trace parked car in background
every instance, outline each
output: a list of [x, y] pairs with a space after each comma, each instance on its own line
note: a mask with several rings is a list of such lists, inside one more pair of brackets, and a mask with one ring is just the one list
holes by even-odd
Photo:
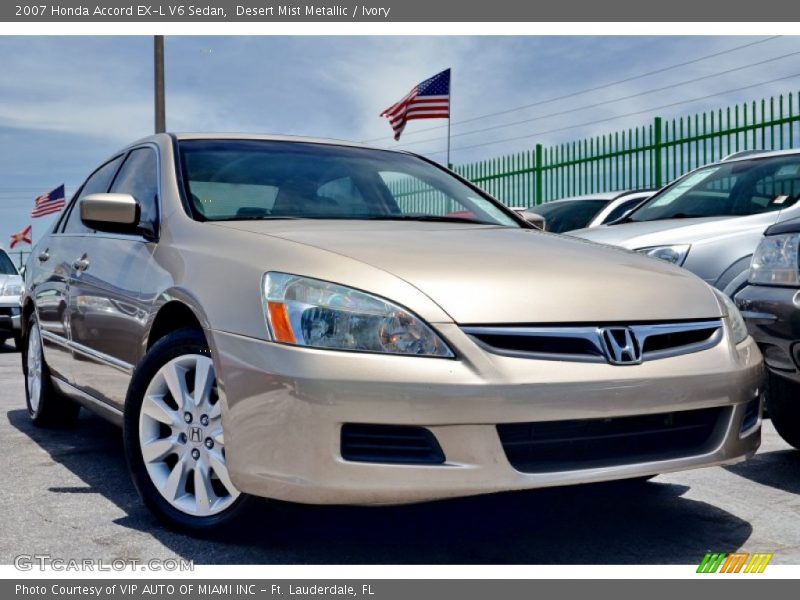
[[738, 293], [734, 300], [743, 311], [749, 330], [761, 349], [769, 374], [768, 392], [766, 401], [770, 417], [777, 431], [790, 444], [800, 450], [800, 218], [769, 227], [753, 256], [748, 286]]
[[767, 228], [771, 225], [800, 216], [800, 152], [795, 150], [742, 155], [730, 157], [721, 162], [692, 171], [659, 192], [620, 222], [613, 226], [574, 231], [569, 234], [597, 242], [619, 246], [683, 266], [731, 297], [746, 285], [753, 253]]
[[22, 292], [22, 280], [13, 262], [6, 252], [0, 248], [0, 345], [4, 343], [9, 339], [13, 339], [17, 347], [20, 348], [20, 304]]
[[[36, 425], [74, 420], [79, 403], [122, 425], [129, 468], [142, 499], [165, 522], [191, 531], [218, 528], [243, 515], [255, 496], [318, 504], [396, 504], [510, 490], [649, 476], [664, 472], [743, 461], [759, 448], [763, 366], [760, 354], [733, 302], [687, 271], [637, 255], [540, 232], [477, 187], [418, 155], [319, 140], [218, 134], [156, 135], [140, 141], [109, 158], [85, 181], [50, 234], [40, 240], [28, 264], [23, 310], [27, 410]], [[407, 189], [419, 190], [425, 204], [408, 197]]]
[[566, 198], [549, 202], [523, 210], [522, 216], [531, 222], [535, 223], [539, 220], [543, 221], [544, 230], [555, 233], [562, 233], [578, 229], [595, 227], [606, 224], [611, 224], [627, 215], [656, 192], [652, 190], [629, 191], [602, 193]]

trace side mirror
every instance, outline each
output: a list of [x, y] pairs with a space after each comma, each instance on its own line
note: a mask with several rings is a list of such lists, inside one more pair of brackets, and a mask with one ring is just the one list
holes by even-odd
[[546, 230], [546, 221], [545, 217], [539, 214], [529, 210], [526, 210], [521, 213], [522, 218], [538, 229], [544, 231]]
[[100, 229], [127, 230], [138, 227], [141, 210], [139, 205], [135, 198], [129, 194], [111, 193], [97, 193], [88, 195], [81, 199], [79, 208], [81, 220], [88, 225]]

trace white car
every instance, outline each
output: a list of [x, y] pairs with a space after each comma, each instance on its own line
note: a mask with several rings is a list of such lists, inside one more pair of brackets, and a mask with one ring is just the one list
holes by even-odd
[[655, 190], [639, 190], [637, 191], [621, 191], [600, 193], [566, 198], [553, 201], [528, 209], [523, 213], [523, 217], [530, 221], [544, 221], [542, 228], [553, 233], [562, 233], [578, 229], [589, 228], [610, 224], [625, 217], [654, 194]]
[[13, 337], [18, 348], [20, 347], [20, 300], [22, 293], [22, 280], [13, 262], [4, 250], [0, 248], [0, 344]]

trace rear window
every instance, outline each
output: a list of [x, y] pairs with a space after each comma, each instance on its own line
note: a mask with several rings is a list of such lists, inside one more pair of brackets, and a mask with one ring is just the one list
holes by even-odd
[[562, 233], [586, 227], [593, 218], [608, 204], [608, 200], [598, 199], [559, 201], [533, 208], [532, 211], [545, 217], [545, 229], [550, 232], [557, 233]]
[[611, 223], [623, 217], [639, 205], [645, 201], [646, 197], [639, 196], [622, 202], [611, 211], [604, 219], [603, 223]]

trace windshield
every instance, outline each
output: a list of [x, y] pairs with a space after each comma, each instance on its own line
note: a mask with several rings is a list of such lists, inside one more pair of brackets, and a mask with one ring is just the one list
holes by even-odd
[[593, 218], [608, 204], [608, 200], [600, 199], [558, 201], [532, 208], [531, 211], [544, 217], [546, 232], [561, 233], [586, 227]]
[[520, 227], [520, 223], [498, 204], [451, 175], [418, 157], [392, 152], [323, 144], [295, 142], [234, 140], [190, 140], [179, 143], [185, 185], [197, 216], [204, 220], [287, 219], [432, 220]]
[[0, 250], [0, 275], [17, 275], [18, 273], [13, 263], [8, 255], [2, 250]]
[[647, 221], [680, 218], [695, 218], [725, 216], [743, 216], [778, 210], [794, 205], [800, 196], [800, 156], [785, 157], [739, 161], [713, 166], [695, 171], [651, 198], [628, 218], [632, 221]]

